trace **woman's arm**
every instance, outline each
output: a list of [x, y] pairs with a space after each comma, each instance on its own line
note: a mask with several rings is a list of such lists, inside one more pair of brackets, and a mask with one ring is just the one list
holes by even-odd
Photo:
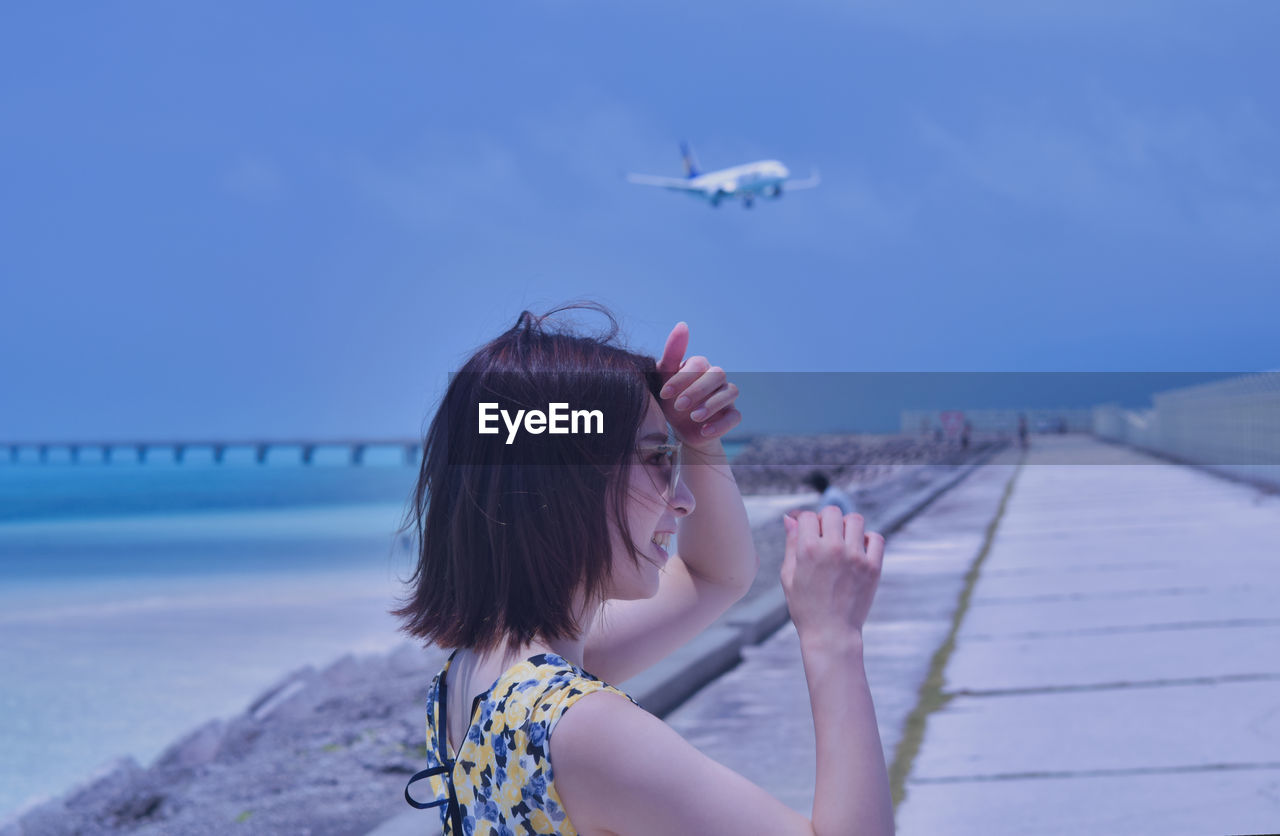
[[800, 636], [801, 650], [811, 702], [815, 730], [817, 762], [812, 824], [816, 834], [858, 833], [893, 834], [895, 826], [891, 792], [871, 694], [865, 671], [862, 637], [858, 632], [835, 639]]
[[678, 521], [678, 553], [691, 572], [703, 579], [744, 592], [749, 589], [758, 571], [760, 560], [755, 548], [744, 503], [721, 442], [718, 438], [702, 446], [685, 445], [685, 461], [682, 477], [697, 501], [694, 512]]
[[[855, 685], [862, 662], [842, 652], [806, 651], [806, 668], [816, 672], [809, 677], [819, 741], [819, 753], [812, 822], [742, 775], [702, 753], [661, 720], [614, 693], [602, 692], [586, 695], [564, 713], [550, 737], [549, 747], [556, 789], [575, 828], [585, 835], [647, 836], [653, 834], [676, 836], [728, 833], [780, 836], [880, 836], [894, 833], [893, 814], [875, 720], [865, 682]], [[825, 688], [850, 687], [847, 693], [812, 694], [815, 685]]]

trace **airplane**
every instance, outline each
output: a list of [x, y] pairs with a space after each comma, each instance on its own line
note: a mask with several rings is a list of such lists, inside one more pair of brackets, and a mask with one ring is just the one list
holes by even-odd
[[751, 208], [757, 196], [776, 199], [781, 197], [785, 187], [787, 191], [812, 188], [818, 185], [819, 179], [816, 170], [808, 180], [790, 180], [790, 171], [778, 160], [765, 160], [705, 173], [701, 171], [687, 143], [680, 143], [686, 177], [682, 178], [639, 174], [627, 174], [628, 181], [636, 184], [656, 186], [693, 195], [706, 200], [715, 208], [725, 198], [740, 198], [745, 208]]

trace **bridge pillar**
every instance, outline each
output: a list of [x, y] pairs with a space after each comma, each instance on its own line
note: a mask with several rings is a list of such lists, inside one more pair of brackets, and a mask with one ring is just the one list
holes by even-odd
[[216, 444], [213, 447], [213, 454], [214, 462], [218, 464], [222, 464], [226, 449], [226, 445]]
[[302, 448], [302, 462], [307, 465], [311, 465], [315, 449], [315, 445], [304, 445]]
[[40, 462], [43, 463], [47, 462], [49, 446], [44, 444], [41, 444], [38, 449]]
[[351, 461], [353, 465], [362, 465], [365, 451], [365, 445], [358, 444], [353, 446], [352, 451], [352, 457]]
[[261, 444], [256, 446], [256, 462], [259, 464], [264, 464], [266, 460], [269, 448], [269, 445]]
[[136, 445], [138, 463], [145, 463], [148, 451], [147, 445], [143, 444]]

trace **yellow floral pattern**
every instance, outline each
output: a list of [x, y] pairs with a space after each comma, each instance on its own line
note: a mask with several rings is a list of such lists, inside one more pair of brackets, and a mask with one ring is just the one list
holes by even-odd
[[[457, 755], [451, 775], [464, 836], [518, 836], [525, 834], [576, 834], [555, 788], [549, 753], [549, 738], [564, 711], [587, 694], [603, 690], [618, 694], [638, 705], [632, 697], [555, 654], [543, 652], [511, 667], [473, 704], [472, 723]], [[440, 724], [439, 686], [450, 668], [455, 652], [432, 682], [427, 699], [427, 768], [442, 767], [445, 758], [453, 755]], [[436, 800], [449, 799], [449, 786], [444, 775], [432, 775], [429, 780]], [[438, 806], [444, 834], [454, 836], [447, 803]]]

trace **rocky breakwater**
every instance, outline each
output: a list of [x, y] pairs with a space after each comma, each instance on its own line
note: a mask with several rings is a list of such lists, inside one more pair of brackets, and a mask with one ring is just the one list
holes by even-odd
[[768, 494], [791, 493], [804, 489], [804, 479], [814, 471], [822, 471], [831, 482], [850, 490], [880, 486], [922, 469], [959, 466], [1008, 442], [992, 437], [975, 437], [967, 447], [957, 441], [941, 440], [926, 436], [826, 434], [801, 436], [766, 436], [753, 439], [735, 458], [732, 465], [735, 478], [743, 494]]
[[[129, 757], [105, 765], [96, 775], [63, 795], [28, 808], [0, 827], [0, 836], [131, 834], [359, 834], [407, 808], [402, 791], [408, 777], [425, 766], [425, 702], [432, 677], [443, 666], [447, 653], [406, 643], [387, 655], [365, 657], [345, 656], [320, 671], [309, 666], [288, 674], [254, 700], [240, 716], [207, 722], [170, 746], [148, 769]], [[422, 810], [425, 832], [438, 822], [436, 810]]]

